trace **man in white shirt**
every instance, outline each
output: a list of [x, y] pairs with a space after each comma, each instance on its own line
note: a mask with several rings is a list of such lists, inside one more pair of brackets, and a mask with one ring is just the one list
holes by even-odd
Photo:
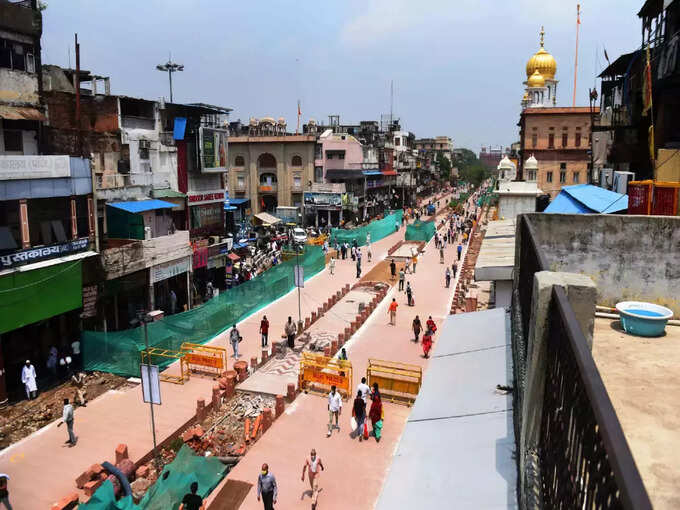
[[35, 367], [31, 364], [30, 360], [26, 360], [25, 365], [22, 369], [21, 379], [25, 387], [26, 392], [28, 400], [36, 398], [37, 391], [36, 374]]
[[357, 386], [357, 390], [361, 392], [362, 400], [363, 398], [364, 403], [367, 403], [367, 399], [370, 392], [370, 388], [366, 383], [366, 378], [362, 376], [361, 383]]
[[328, 431], [327, 436], [330, 437], [332, 433], [333, 425], [333, 417], [335, 417], [335, 427], [339, 432], [340, 428], [338, 423], [339, 415], [341, 414], [342, 404], [342, 399], [340, 395], [337, 391], [335, 385], [333, 385], [330, 392], [328, 396], [328, 404], [329, 418]]

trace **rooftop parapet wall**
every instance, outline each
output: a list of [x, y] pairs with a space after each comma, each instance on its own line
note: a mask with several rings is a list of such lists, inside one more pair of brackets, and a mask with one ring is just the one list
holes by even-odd
[[548, 261], [550, 271], [579, 273], [589, 276], [597, 286], [598, 304], [612, 306], [622, 300], [642, 300], [657, 303], [672, 309], [676, 315], [680, 315], [680, 217], [609, 215], [577, 215], [533, 213], [528, 215], [535, 230], [537, 241]]

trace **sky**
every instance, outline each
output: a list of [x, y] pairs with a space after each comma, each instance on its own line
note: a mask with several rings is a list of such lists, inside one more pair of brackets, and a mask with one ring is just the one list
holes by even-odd
[[[289, 132], [295, 130], [298, 99], [301, 103], [302, 124], [312, 118], [325, 123], [331, 114], [340, 115], [341, 124], [377, 119], [390, 112], [390, 85], [393, 81], [393, 113], [401, 119], [402, 127], [419, 137], [452, 136], [455, 145], [479, 152], [481, 145], [506, 146], [518, 139], [518, 123], [527, 60], [538, 50], [541, 25], [545, 27], [545, 47], [557, 60], [557, 105], [572, 105], [576, 25], [576, 2], [559, 0], [333, 0], [325, 2], [302, 0], [209, 1], [193, 0], [48, 0], [43, 16], [42, 63], [75, 67], [74, 33], [78, 32], [82, 68], [111, 78], [111, 93], [151, 99], [169, 98], [168, 76], [155, 68], [171, 59], [184, 65], [184, 71], [173, 75], [174, 102], [201, 102], [233, 108], [231, 120], [268, 116], [287, 118]], [[636, 15], [643, 0], [583, 0], [579, 42], [577, 105], [588, 105], [588, 88], [599, 84], [595, 77], [605, 67], [604, 48], [611, 60], [640, 46], [640, 21]]]

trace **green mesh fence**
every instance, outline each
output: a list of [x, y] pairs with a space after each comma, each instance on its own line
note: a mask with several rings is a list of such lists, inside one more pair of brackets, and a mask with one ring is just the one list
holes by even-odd
[[358, 246], [362, 246], [366, 245], [367, 234], [370, 233], [371, 243], [375, 242], [395, 232], [397, 224], [401, 225], [403, 214], [403, 210], [398, 210], [391, 214], [380, 220], [376, 220], [371, 222], [366, 226], [353, 229], [341, 229], [335, 228], [331, 230], [331, 239], [330, 243], [333, 247], [336, 242], [341, 243], [347, 242], [350, 246], [355, 239]]
[[[294, 287], [294, 267], [297, 260], [293, 258], [273, 267], [257, 277], [227, 291], [222, 293], [200, 306], [188, 311], [169, 316], [148, 325], [149, 345], [153, 347], [178, 351], [183, 342], [204, 343], [249, 315], [284, 295]], [[142, 327], [122, 331], [112, 332], [84, 331], [82, 337], [82, 354], [85, 369], [108, 372], [126, 376], [139, 376], [140, 351], [145, 348], [144, 331]], [[322, 248], [318, 246], [306, 246], [304, 254], [300, 256], [300, 262], [304, 269], [305, 280], [324, 269], [325, 259]], [[174, 360], [170, 359], [164, 362], [159, 360], [157, 364], [163, 369]]]
[[194, 482], [198, 483], [198, 495], [204, 498], [214, 489], [224, 476], [227, 467], [214, 457], [204, 457], [195, 455], [189, 447], [183, 445], [173, 462], [164, 467], [160, 477], [149, 489], [138, 505], [134, 504], [130, 495], [116, 502], [112, 484], [108, 481], [104, 482], [91, 498], [88, 503], [80, 504], [78, 508], [82, 510], [177, 510], [185, 494], [190, 492], [190, 485]]
[[433, 221], [416, 221], [406, 227], [405, 241], [423, 241], [428, 242], [434, 235], [436, 228]]

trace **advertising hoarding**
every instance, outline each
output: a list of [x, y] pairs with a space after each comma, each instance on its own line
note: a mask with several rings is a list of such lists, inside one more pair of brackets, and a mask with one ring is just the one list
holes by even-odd
[[213, 173], [226, 172], [228, 168], [228, 130], [203, 127], [199, 127], [199, 142], [201, 170], [204, 173]]

